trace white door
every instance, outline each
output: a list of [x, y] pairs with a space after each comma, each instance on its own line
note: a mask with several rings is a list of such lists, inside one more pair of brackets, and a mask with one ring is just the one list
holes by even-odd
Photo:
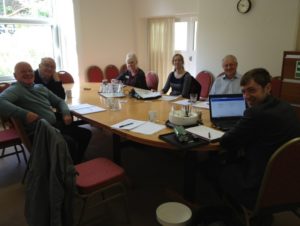
[[185, 62], [184, 67], [185, 65], [185, 70], [195, 77], [197, 72], [196, 71], [196, 56], [197, 24], [197, 19], [194, 17], [180, 17], [182, 18], [177, 18], [175, 22], [175, 34], [174, 41], [175, 39], [174, 49], [176, 53], [179, 53], [183, 55]]

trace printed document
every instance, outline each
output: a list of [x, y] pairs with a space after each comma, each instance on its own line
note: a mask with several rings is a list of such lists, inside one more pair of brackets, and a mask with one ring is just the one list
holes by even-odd
[[98, 112], [105, 111], [106, 109], [93, 105], [87, 104], [80, 104], [76, 105], [70, 105], [68, 106], [71, 112], [72, 111], [73, 111], [83, 115], [86, 114], [88, 114]]
[[211, 128], [206, 126], [200, 125], [201, 126], [191, 127], [185, 130], [191, 133], [201, 137], [202, 138], [211, 142], [217, 141], [223, 136], [224, 132]]

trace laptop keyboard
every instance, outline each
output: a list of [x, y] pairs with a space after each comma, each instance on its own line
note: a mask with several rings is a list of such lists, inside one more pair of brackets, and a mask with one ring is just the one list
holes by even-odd
[[215, 126], [220, 129], [224, 131], [230, 130], [233, 126], [234, 128], [235, 123], [236, 125], [237, 120], [228, 120], [230, 121], [225, 120], [227, 121], [222, 121], [214, 122]]

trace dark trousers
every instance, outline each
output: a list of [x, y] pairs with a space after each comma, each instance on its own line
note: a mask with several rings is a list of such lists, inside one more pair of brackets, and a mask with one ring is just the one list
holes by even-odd
[[196, 152], [187, 152], [185, 168], [186, 174], [186, 191], [184, 191], [188, 200], [194, 201], [196, 192], [197, 182], [196, 178], [197, 173], [200, 173], [205, 180], [205, 182], [210, 184], [215, 190], [217, 194], [221, 197], [224, 193], [229, 195], [235, 199], [238, 202], [250, 209], [254, 207], [258, 192], [258, 188], [248, 188], [245, 179], [245, 173], [247, 169], [247, 165], [243, 158], [236, 158], [236, 155], [232, 154], [232, 153], [228, 156], [217, 153], [212, 153], [207, 161], [201, 162], [198, 161]]
[[91, 131], [85, 128], [80, 127], [72, 123], [71, 125], [65, 125], [61, 124], [54, 126], [59, 129], [64, 138], [67, 143], [69, 150], [69, 152], [72, 158], [74, 164], [77, 164], [83, 161], [84, 154], [91, 138]]

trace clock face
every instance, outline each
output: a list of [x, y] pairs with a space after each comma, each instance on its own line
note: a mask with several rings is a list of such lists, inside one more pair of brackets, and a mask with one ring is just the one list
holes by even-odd
[[237, 4], [237, 8], [238, 12], [243, 13], [243, 14], [249, 12], [251, 8], [251, 1], [249, 0], [239, 0], [239, 2]]

